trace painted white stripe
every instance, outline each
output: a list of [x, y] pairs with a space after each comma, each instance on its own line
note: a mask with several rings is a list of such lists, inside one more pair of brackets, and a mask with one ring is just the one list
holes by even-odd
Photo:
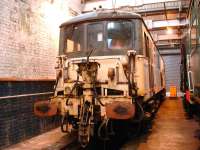
[[0, 97], [0, 100], [3, 99], [18, 98], [21, 97], [26, 97], [40, 95], [45, 95], [52, 94], [55, 92], [43, 92], [45, 93], [40, 93], [26, 94], [17, 95], [9, 96], [4, 96]]

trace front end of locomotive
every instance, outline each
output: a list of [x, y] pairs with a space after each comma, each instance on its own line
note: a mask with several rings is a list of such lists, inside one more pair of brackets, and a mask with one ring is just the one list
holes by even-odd
[[[117, 19], [105, 19], [94, 21], [85, 21], [61, 25], [60, 44], [60, 54], [57, 58], [56, 74], [57, 74], [54, 96], [50, 99], [48, 110], [43, 112], [43, 115], [51, 115], [58, 114], [62, 115], [62, 123], [61, 128], [63, 132], [70, 132], [74, 130], [78, 130], [78, 137], [81, 144], [84, 148], [89, 142], [91, 137], [95, 134], [101, 135], [101, 129], [108, 126], [108, 120], [128, 120], [134, 118], [136, 112], [135, 105], [135, 101], [134, 97], [137, 96], [137, 88], [134, 80], [136, 52], [134, 49], [133, 39], [134, 35], [133, 31], [134, 25], [133, 21], [125, 19], [115, 18]], [[37, 109], [37, 104], [35, 107], [35, 113], [42, 113], [41, 109]]]
[[[135, 107], [133, 99], [134, 98], [130, 95], [131, 91], [130, 90], [131, 82], [130, 80], [131, 76], [128, 71], [130, 61], [134, 59], [135, 55], [135, 51], [128, 51], [129, 55], [109, 56], [95, 56], [75, 58], [67, 58], [66, 56], [62, 56], [58, 58], [60, 67], [57, 68], [58, 73], [59, 77], [55, 95], [51, 100], [51, 104], [55, 104], [59, 109], [60, 114], [63, 116], [62, 129], [65, 132], [69, 132], [71, 128], [78, 129], [79, 140], [82, 145], [87, 145], [90, 136], [96, 133], [95, 126], [102, 123], [106, 123], [110, 119], [125, 120], [133, 118], [135, 113]], [[133, 94], [135, 91], [132, 91]], [[100, 130], [100, 128], [96, 130]]]

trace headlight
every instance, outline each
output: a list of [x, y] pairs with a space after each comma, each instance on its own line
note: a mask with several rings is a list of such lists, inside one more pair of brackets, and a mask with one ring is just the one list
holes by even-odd
[[128, 56], [124, 56], [122, 57], [121, 57], [120, 61], [123, 66], [124, 67], [128, 66]]

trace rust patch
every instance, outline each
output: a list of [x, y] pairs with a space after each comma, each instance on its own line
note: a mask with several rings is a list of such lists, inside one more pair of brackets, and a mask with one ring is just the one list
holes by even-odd
[[122, 102], [116, 101], [112, 103], [106, 105], [106, 114], [108, 118], [115, 119], [123, 119], [123, 120], [132, 118], [133, 116], [134, 118], [135, 112], [135, 105], [128, 102]]
[[57, 114], [57, 106], [54, 104], [50, 104], [49, 101], [39, 101], [35, 103], [34, 106], [34, 113], [36, 116], [43, 117], [48, 117], [53, 116]]

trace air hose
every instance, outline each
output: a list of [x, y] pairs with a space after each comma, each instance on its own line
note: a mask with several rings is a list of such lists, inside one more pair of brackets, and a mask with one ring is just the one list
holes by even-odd
[[143, 120], [144, 116], [144, 112], [143, 108], [140, 103], [136, 100], [135, 99], [135, 103], [136, 103], [138, 107], [135, 108], [140, 108], [140, 114], [139, 112], [140, 115], [138, 119], [136, 121], [134, 118], [133, 122], [141, 122]]
[[71, 96], [74, 90], [78, 85], [79, 79], [79, 75], [77, 75], [77, 78], [75, 83], [68, 96], [66, 100], [66, 105], [68, 105], [68, 100], [69, 102], [70, 94]]
[[[67, 116], [66, 118], [67, 113], [66, 115], [62, 116], [61, 121], [61, 131], [64, 133], [68, 133], [68, 130], [67, 123], [65, 123], [65, 120], [67, 120]], [[65, 124], [66, 128], [64, 130], [64, 126]]]
[[94, 96], [98, 102], [99, 102], [101, 106], [105, 107], [105, 106], [102, 102], [98, 97], [98, 95], [96, 89], [95, 83], [93, 83], [93, 86]]
[[[104, 141], [109, 140], [108, 135], [108, 125], [109, 119], [104, 119], [104, 120], [100, 125], [98, 129], [98, 132], [97, 133], [99, 138]], [[105, 125], [105, 137], [104, 137], [101, 135], [102, 129]]]

